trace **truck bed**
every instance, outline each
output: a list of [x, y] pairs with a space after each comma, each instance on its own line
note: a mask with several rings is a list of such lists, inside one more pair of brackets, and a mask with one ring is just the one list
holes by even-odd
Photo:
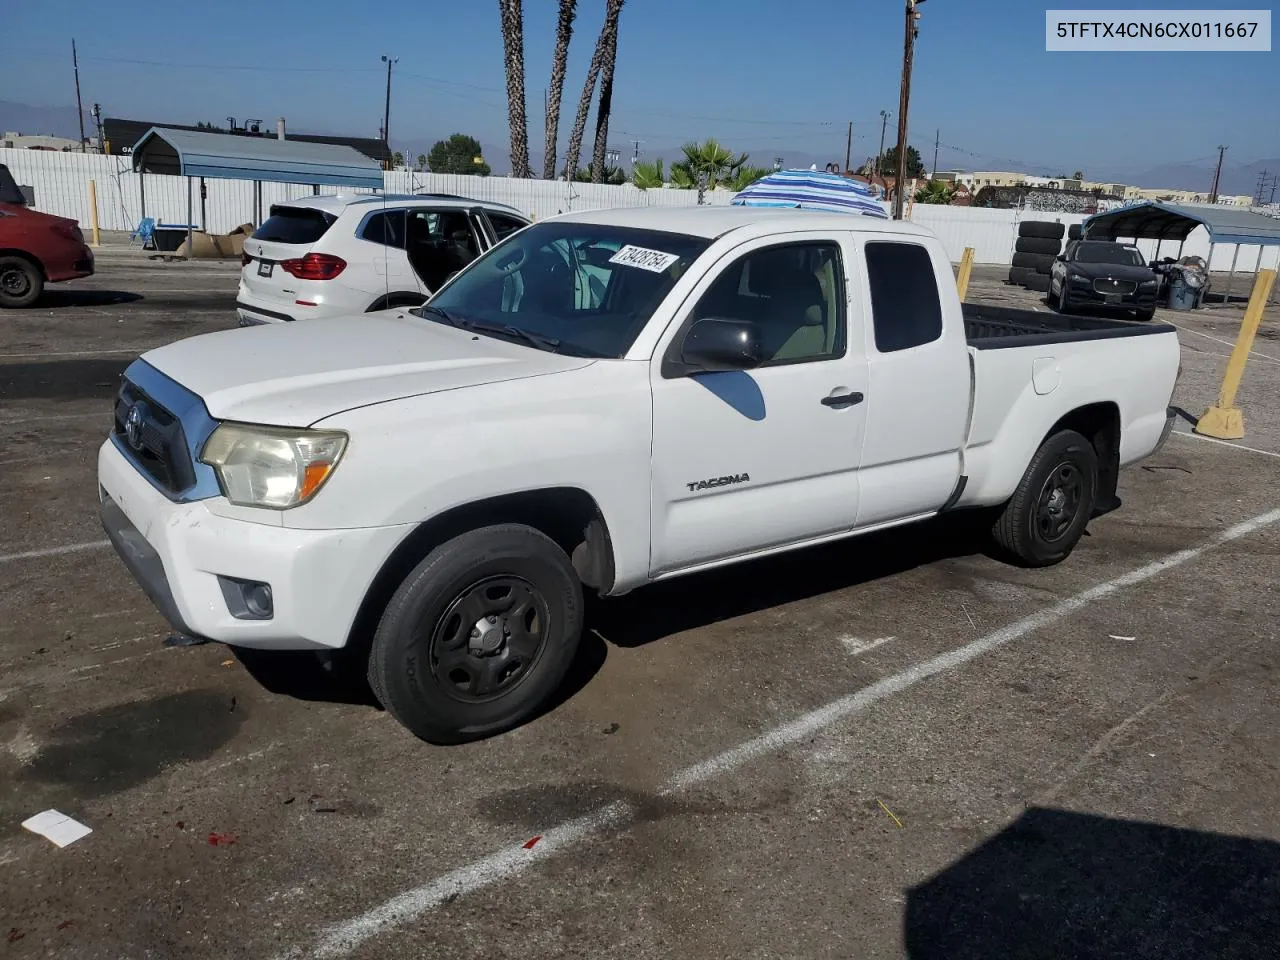
[[976, 349], [994, 349], [1151, 335], [1174, 332], [1175, 328], [1167, 324], [1070, 315], [965, 302], [962, 307], [966, 336], [969, 344]]

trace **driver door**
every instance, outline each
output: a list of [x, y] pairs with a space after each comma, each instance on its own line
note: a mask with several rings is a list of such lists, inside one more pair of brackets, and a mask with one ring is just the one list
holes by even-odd
[[[859, 501], [858, 468], [866, 422], [868, 366], [859, 316], [848, 295], [852, 242], [841, 233], [796, 233], [780, 244], [776, 237], [747, 243], [726, 255], [698, 285], [655, 354], [651, 371], [653, 414], [651, 576], [850, 531], [856, 521]], [[758, 323], [765, 359], [757, 368], [725, 372], [673, 372], [672, 358], [681, 359], [683, 340], [693, 322], [710, 316]]]

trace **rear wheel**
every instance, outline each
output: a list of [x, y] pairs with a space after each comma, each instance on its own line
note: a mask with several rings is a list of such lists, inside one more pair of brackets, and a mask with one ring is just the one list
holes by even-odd
[[30, 306], [39, 298], [43, 289], [43, 277], [39, 269], [29, 261], [19, 257], [0, 257], [0, 307], [11, 308], [20, 308]]
[[434, 549], [408, 576], [390, 601], [373, 639], [368, 668], [371, 688], [387, 710], [418, 737], [433, 743], [457, 743], [493, 735], [530, 719], [553, 695], [572, 663], [582, 629], [582, 588], [566, 553], [543, 534], [527, 526], [499, 525], [463, 534]]
[[1080, 539], [1093, 512], [1097, 486], [1098, 463], [1096, 452], [1088, 439], [1073, 430], [1063, 430], [1049, 437], [1035, 454], [1013, 496], [1003, 510], [992, 530], [996, 543], [1009, 558], [1022, 565], [1040, 567], [1056, 564], [1067, 557]]

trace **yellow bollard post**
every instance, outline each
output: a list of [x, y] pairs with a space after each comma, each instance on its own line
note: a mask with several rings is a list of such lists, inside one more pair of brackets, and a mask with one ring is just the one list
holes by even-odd
[[960, 300], [964, 302], [970, 280], [975, 254], [975, 249], [971, 247], [966, 247], [963, 252], [957, 276], [957, 288]]
[[1194, 428], [1196, 433], [1224, 440], [1237, 440], [1244, 437], [1243, 413], [1235, 406], [1236, 396], [1264, 309], [1276, 279], [1276, 271], [1268, 269], [1258, 272], [1237, 340], [1227, 365], [1221, 390], [1216, 404], [1209, 407]]
[[90, 178], [88, 185], [90, 217], [92, 241], [91, 245], [96, 249], [100, 244], [100, 234], [96, 188], [96, 181]]

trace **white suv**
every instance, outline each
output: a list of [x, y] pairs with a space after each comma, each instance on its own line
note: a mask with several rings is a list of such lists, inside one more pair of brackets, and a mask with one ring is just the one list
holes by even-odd
[[270, 216], [245, 243], [236, 309], [242, 326], [365, 312], [421, 304], [455, 272], [508, 235], [529, 224], [529, 220], [513, 208], [500, 204], [446, 195], [310, 196], [270, 207]]

